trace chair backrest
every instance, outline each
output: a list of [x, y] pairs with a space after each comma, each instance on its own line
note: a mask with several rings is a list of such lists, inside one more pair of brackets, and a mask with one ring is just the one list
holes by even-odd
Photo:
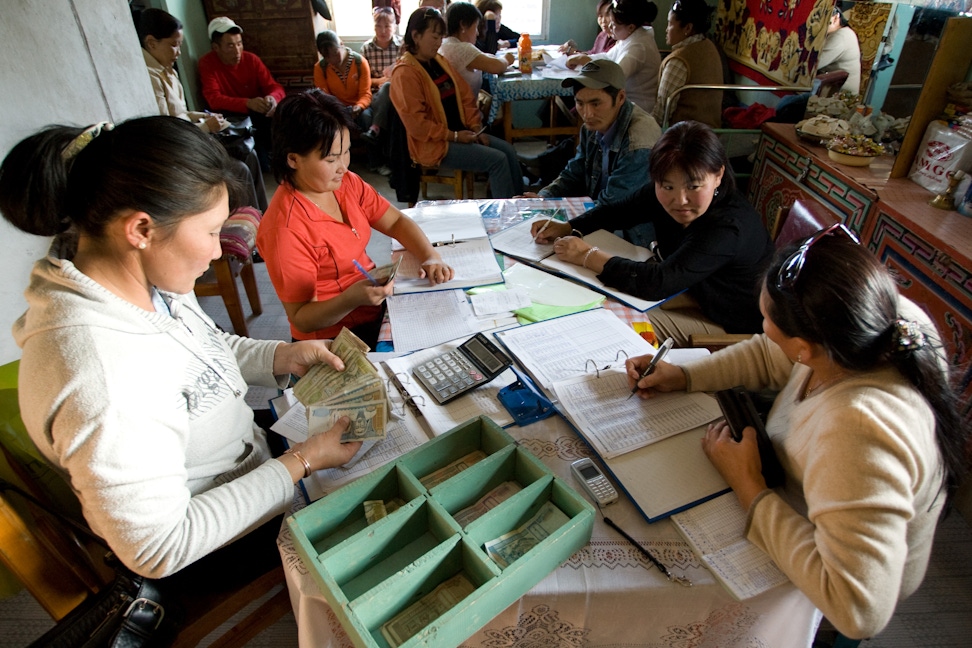
[[839, 92], [849, 75], [847, 71], [843, 70], [834, 70], [834, 71], [818, 74], [813, 80], [811, 94], [815, 95], [821, 98], [826, 98]]
[[797, 199], [790, 207], [777, 221], [777, 231], [775, 237], [776, 248], [780, 248], [786, 245], [806, 238], [823, 229], [841, 221], [839, 216], [816, 200], [809, 199], [805, 200]]

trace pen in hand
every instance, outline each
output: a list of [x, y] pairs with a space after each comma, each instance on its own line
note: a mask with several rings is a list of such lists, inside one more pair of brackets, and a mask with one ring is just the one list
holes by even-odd
[[650, 361], [648, 365], [634, 386], [628, 398], [632, 397], [639, 390], [638, 382], [651, 374], [655, 369], [657, 365], [674, 345], [674, 339], [670, 337], [664, 341]]
[[357, 270], [374, 286], [379, 286], [381, 285], [355, 258], [352, 261]]
[[551, 219], [547, 219], [541, 228], [538, 230], [533, 239], [533, 242], [536, 243], [545, 230], [548, 228], [551, 222]]

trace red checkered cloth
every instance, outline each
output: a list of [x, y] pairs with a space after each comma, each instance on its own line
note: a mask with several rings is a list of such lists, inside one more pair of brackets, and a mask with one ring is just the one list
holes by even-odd
[[262, 216], [260, 211], [252, 207], [242, 207], [233, 212], [228, 218], [220, 232], [220, 242], [223, 254], [235, 257], [242, 262], [250, 258], [256, 243], [257, 229]]

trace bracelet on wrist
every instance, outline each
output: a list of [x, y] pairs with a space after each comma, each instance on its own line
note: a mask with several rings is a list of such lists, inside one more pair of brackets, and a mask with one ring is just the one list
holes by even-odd
[[575, 228], [571, 230], [571, 235], [579, 238], [583, 238], [583, 235], [581, 231]]
[[583, 258], [582, 263], [582, 267], [588, 270], [587, 263], [590, 256], [595, 252], [599, 250], [598, 246], [593, 246], [586, 252]]
[[286, 454], [290, 454], [297, 458], [299, 462], [303, 465], [304, 469], [304, 473], [302, 478], [307, 478], [312, 474], [312, 470], [310, 464], [302, 454], [296, 448], [292, 448], [287, 450]]
[[454, 142], [458, 142], [458, 131], [454, 131]]

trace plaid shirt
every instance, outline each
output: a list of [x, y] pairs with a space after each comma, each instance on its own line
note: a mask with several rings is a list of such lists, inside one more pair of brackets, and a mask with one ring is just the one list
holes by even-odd
[[371, 78], [382, 78], [382, 73], [385, 68], [394, 64], [401, 54], [402, 41], [402, 37], [398, 35], [393, 35], [392, 40], [387, 49], [382, 49], [376, 44], [374, 37], [362, 45], [361, 54], [367, 59], [371, 69]]
[[[652, 113], [659, 125], [663, 125], [666, 100], [671, 93], [687, 84], [689, 70], [684, 62], [678, 59], [674, 59], [663, 67], [663, 71], [659, 80], [657, 99]], [[705, 34], [696, 34], [689, 37], [673, 46], [673, 51], [704, 39]], [[675, 113], [678, 103], [677, 95], [672, 101], [669, 117]]]

